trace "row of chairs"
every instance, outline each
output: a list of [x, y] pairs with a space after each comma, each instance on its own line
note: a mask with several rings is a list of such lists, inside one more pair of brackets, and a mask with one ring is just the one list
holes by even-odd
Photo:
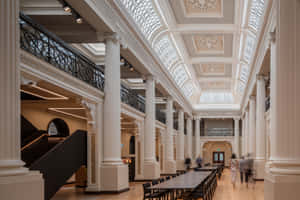
[[198, 186], [197, 188], [190, 192], [187, 192], [182, 195], [182, 199], [185, 200], [195, 200], [201, 198], [204, 200], [212, 200], [213, 196], [217, 186], [217, 170], [214, 170], [211, 175], [207, 177], [205, 181]]
[[182, 174], [184, 174], [187, 172], [183, 171], [182, 172], [178, 172], [175, 176], [175, 174], [171, 176], [166, 176], [165, 178], [161, 178], [156, 180], [154, 180], [151, 182], [150, 182], [143, 184], [144, 196], [144, 200], [149, 199], [164, 200], [168, 199], [170, 195], [178, 196], [178, 192], [177, 194], [172, 191], [168, 190], [154, 189], [150, 189], [150, 187], [169, 180], [172, 178], [174, 178]]

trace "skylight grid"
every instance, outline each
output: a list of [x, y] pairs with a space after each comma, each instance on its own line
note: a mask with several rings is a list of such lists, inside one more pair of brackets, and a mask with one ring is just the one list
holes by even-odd
[[261, 24], [262, 18], [264, 12], [264, 8], [265, 4], [264, 0], [252, 0], [250, 10], [248, 26], [253, 29], [253, 30], [257, 32], [259, 29]]
[[141, 31], [148, 40], [149, 40], [155, 31], [156, 31], [163, 26], [162, 25], [159, 17], [155, 10], [151, 0], [119, 0], [125, 7], [126, 8], [128, 13], [131, 15], [135, 22], [139, 27]]
[[180, 66], [179, 64], [173, 72], [172, 75], [176, 83], [177, 83], [181, 88], [183, 84], [188, 78], [188, 76], [183, 65], [181, 64]]
[[187, 82], [189, 83], [184, 84], [182, 88], [182, 90], [185, 96], [189, 98], [190, 96], [191, 98], [191, 94], [192, 95], [194, 90], [194, 86], [193, 86], [192, 82]]
[[164, 64], [167, 69], [170, 69], [172, 65], [173, 64], [177, 61], [179, 60], [176, 50], [172, 44], [170, 40], [168, 35], [164, 35], [154, 46], [154, 48], [157, 54], [161, 60]]
[[249, 64], [253, 55], [255, 47], [256, 42], [254, 37], [253, 37], [248, 34], [246, 38], [244, 52], [244, 57], [243, 57], [245, 61]]
[[233, 103], [234, 99], [232, 93], [228, 92], [204, 92], [200, 97], [200, 103], [218, 104], [220, 103], [224, 104], [225, 103]]

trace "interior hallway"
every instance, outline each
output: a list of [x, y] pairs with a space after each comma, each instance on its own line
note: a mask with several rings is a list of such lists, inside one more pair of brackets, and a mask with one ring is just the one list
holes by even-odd
[[[264, 200], [264, 185], [262, 181], [257, 182], [253, 188], [253, 185], [249, 185], [249, 188], [246, 188], [246, 185], [241, 185], [239, 181], [238, 181], [235, 189], [234, 190], [231, 184], [231, 180], [230, 171], [227, 169], [225, 169], [222, 176], [220, 181], [218, 182], [218, 186], [215, 193], [213, 200]], [[126, 192], [116, 195], [109, 195], [83, 194], [81, 189], [79, 188], [77, 194], [74, 190], [74, 188], [66, 187], [60, 190], [51, 200], [142, 200], [143, 194], [142, 183], [130, 183], [130, 191]]]

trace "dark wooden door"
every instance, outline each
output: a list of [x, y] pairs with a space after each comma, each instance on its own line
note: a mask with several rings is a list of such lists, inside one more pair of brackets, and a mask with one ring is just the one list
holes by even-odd
[[217, 163], [224, 164], [225, 160], [225, 156], [224, 152], [213, 152], [213, 163]]

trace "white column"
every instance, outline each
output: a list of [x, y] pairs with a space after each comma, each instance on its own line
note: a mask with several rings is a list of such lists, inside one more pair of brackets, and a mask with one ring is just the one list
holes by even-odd
[[155, 179], [159, 178], [160, 176], [160, 169], [159, 164], [156, 160], [155, 155], [155, 81], [153, 77], [154, 76], [148, 76], [146, 82], [146, 107], [145, 128], [145, 133], [144, 138], [145, 142], [144, 144], [145, 150], [145, 154], [144, 167], [145, 171], [144, 175], [146, 180]]
[[242, 119], [242, 140], [241, 147], [240, 148], [241, 152], [240, 156], [244, 156], [245, 154], [245, 116], [243, 116]]
[[200, 154], [200, 118], [197, 118], [195, 121], [195, 151], [194, 149], [195, 153], [195, 158], [197, 158]]
[[255, 158], [256, 152], [256, 113], [256, 104], [255, 100], [256, 100], [255, 96], [251, 96], [249, 102], [249, 129], [248, 127], [249, 133], [249, 153], [250, 153], [252, 158]]
[[121, 191], [128, 188], [128, 166], [123, 164], [121, 157], [121, 110], [120, 87], [120, 46], [118, 34], [114, 34], [106, 37], [106, 46], [105, 69], [105, 86], [104, 93], [105, 91], [104, 106], [104, 119], [103, 152], [103, 161], [101, 174], [102, 176], [102, 187], [103, 191]]
[[184, 114], [183, 110], [179, 110], [178, 119], [178, 131], [176, 147], [176, 162], [177, 170], [185, 170], [184, 161]]
[[38, 172], [29, 172], [28, 169], [23, 167], [25, 163], [20, 159], [20, 86], [20, 67], [19, 30], [19, 24], [18, 20], [19, 16], [19, 0], [0, 0], [0, 95], [1, 93], [0, 102], [0, 185], [0, 199], [7, 199], [11, 200], [24, 199], [44, 199], [44, 189], [42, 175]]
[[176, 163], [174, 160], [174, 154], [173, 135], [173, 100], [170, 96], [167, 101], [166, 116], [166, 120], [167, 130], [165, 138], [165, 161], [165, 168], [164, 173], [167, 174], [171, 174], [176, 173]]
[[257, 101], [256, 108], [256, 156], [255, 160], [256, 178], [259, 179], [263, 179], [264, 177], [265, 153], [266, 155], [266, 144], [265, 115], [265, 102], [266, 96], [265, 83], [264, 76], [258, 74], [257, 79], [257, 93], [256, 97]]
[[277, 6], [276, 18], [277, 22], [276, 29], [276, 40], [272, 36], [271, 51], [271, 104], [270, 113], [271, 127], [270, 138], [271, 156], [266, 168], [265, 185], [265, 200], [276, 200], [288, 198], [290, 200], [298, 200], [300, 195], [300, 147], [299, 143], [300, 139], [300, 94], [299, 90], [300, 82], [300, 37], [300, 0], [277, 0], [275, 2]]
[[245, 142], [244, 140], [245, 146], [245, 150], [244, 154], [245, 152], [244, 156], [245, 156], [250, 152], [249, 149], [249, 145], [250, 147], [249, 142], [249, 112], [247, 111], [245, 111]]
[[239, 130], [239, 124], [240, 118], [234, 118], [234, 135], [235, 133], [234, 138], [234, 152], [238, 158], [240, 156], [240, 152], [239, 143], [240, 138], [239, 135], [240, 135]]
[[187, 140], [186, 144], [187, 148], [185, 149], [187, 149], [186, 156], [192, 159], [192, 120], [189, 116], [189, 118], [187, 118], [187, 128], [186, 126], [187, 130]]

